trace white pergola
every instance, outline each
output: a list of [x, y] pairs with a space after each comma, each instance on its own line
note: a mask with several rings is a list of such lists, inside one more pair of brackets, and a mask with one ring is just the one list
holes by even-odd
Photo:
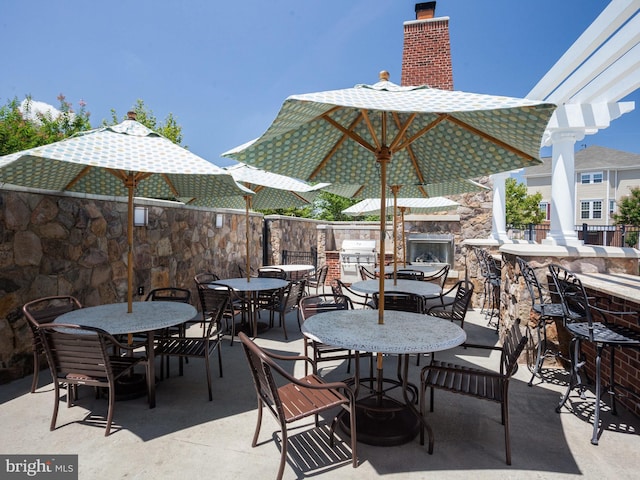
[[[640, 0], [613, 0], [528, 94], [527, 98], [555, 103], [558, 107], [551, 119], [544, 134], [542, 146], [552, 147], [552, 178], [550, 231], [544, 243], [570, 246], [582, 244], [574, 230], [575, 208], [575, 192], [574, 155], [575, 143], [584, 138], [610, 126], [611, 122], [624, 114], [634, 110], [636, 102], [623, 102], [619, 101], [640, 88]], [[495, 240], [506, 241], [505, 198], [504, 181], [509, 176], [509, 172], [492, 176], [494, 181], [493, 224], [491, 237]]]

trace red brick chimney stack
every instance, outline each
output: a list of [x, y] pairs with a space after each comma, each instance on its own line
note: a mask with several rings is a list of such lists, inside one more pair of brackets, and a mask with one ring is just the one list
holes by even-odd
[[449, 25], [449, 17], [435, 18], [435, 11], [436, 1], [419, 3], [415, 4], [416, 20], [404, 22], [404, 38], [401, 85], [428, 85], [434, 88], [449, 90], [453, 90], [453, 77], [450, 48]]

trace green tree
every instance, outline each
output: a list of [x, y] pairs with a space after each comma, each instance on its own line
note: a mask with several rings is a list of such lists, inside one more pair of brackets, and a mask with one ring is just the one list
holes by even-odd
[[[130, 110], [135, 112], [137, 121], [142, 124], [167, 138], [177, 144], [181, 145], [183, 139], [182, 134], [182, 127], [177, 122], [172, 113], [168, 114], [163, 123], [159, 123], [152, 111], [145, 105], [143, 100], [138, 99], [135, 104]], [[115, 109], [111, 109], [111, 123], [103, 122], [104, 125], [114, 125], [128, 118], [126, 114], [120, 118], [117, 114]]]
[[[612, 216], [617, 225], [623, 225], [640, 226], [640, 188], [632, 188], [629, 195], [622, 198], [618, 206], [618, 212]], [[638, 232], [629, 232], [625, 238], [625, 243], [632, 248], [638, 245]]]
[[84, 101], [79, 101], [79, 109], [75, 110], [65, 98], [62, 94], [58, 96], [60, 114], [54, 117], [49, 113], [36, 112], [31, 116], [32, 102], [31, 97], [27, 95], [23, 113], [20, 109], [20, 103], [16, 97], [0, 107], [0, 155], [4, 155], [30, 148], [55, 142], [68, 137], [80, 131], [85, 131], [91, 128], [89, 119], [90, 113], [86, 111], [86, 105]]
[[542, 194], [538, 192], [532, 195], [528, 194], [526, 185], [523, 183], [519, 183], [513, 178], [508, 178], [505, 183], [505, 198], [506, 220], [507, 226], [517, 226], [526, 225], [531, 223], [536, 224], [541, 223], [545, 218], [545, 214], [539, 209], [539, 204], [542, 199]]
[[351, 220], [354, 218], [342, 213], [343, 210], [358, 202], [355, 200], [351, 199], [327, 192], [322, 191], [316, 198], [314, 202], [315, 207], [312, 218], [330, 221], [340, 221]]

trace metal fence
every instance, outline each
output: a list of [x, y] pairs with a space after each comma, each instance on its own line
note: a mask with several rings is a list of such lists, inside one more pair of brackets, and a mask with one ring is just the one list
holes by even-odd
[[[640, 234], [640, 226], [620, 225], [589, 225], [585, 223], [584, 224], [575, 226], [578, 238], [588, 245], [592, 245], [640, 248], [639, 242]], [[508, 236], [512, 239], [521, 239], [534, 241], [539, 243], [546, 238], [550, 228], [550, 224], [529, 224], [527, 225], [515, 225], [508, 228]]]

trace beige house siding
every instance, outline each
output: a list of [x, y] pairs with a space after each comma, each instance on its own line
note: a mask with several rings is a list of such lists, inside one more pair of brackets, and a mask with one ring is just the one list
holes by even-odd
[[[575, 167], [575, 195], [576, 199], [575, 214], [575, 224], [580, 226], [583, 222], [592, 225], [611, 225], [615, 223], [612, 215], [623, 197], [630, 194], [631, 189], [640, 187], [640, 155], [598, 147], [591, 147], [576, 152]], [[551, 204], [551, 158], [544, 158], [544, 165], [525, 169], [524, 176], [529, 195], [539, 192], [542, 194], [542, 202]], [[593, 182], [593, 174], [602, 173], [602, 183], [596, 183], [582, 184], [582, 174], [590, 174]], [[588, 218], [582, 218], [582, 202], [588, 202]], [[601, 218], [593, 218], [594, 210], [597, 205], [601, 207]], [[615, 200], [614, 211], [610, 211], [610, 203]]]

